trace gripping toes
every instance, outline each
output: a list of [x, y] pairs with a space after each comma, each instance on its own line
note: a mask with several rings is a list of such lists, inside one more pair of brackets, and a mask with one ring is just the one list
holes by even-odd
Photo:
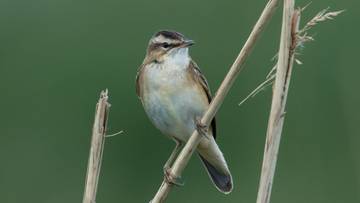
[[164, 178], [167, 183], [180, 187], [180, 186], [184, 186], [184, 184], [181, 178], [176, 176], [171, 173], [171, 169], [169, 168], [164, 168]]
[[201, 121], [201, 118], [197, 117], [196, 119], [195, 117], [195, 121], [196, 129], [200, 135], [204, 136], [207, 139], [209, 139], [208, 134], [207, 136], [208, 128], [205, 124], [204, 125]]

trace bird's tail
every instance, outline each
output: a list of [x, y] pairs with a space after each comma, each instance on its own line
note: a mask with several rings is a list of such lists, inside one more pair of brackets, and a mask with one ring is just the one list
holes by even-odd
[[222, 153], [218, 147], [215, 141], [213, 141], [210, 145], [209, 147], [201, 149], [202, 148], [198, 148], [199, 157], [200, 157], [207, 171], [209, 176], [216, 187], [219, 191], [225, 194], [227, 194], [231, 192], [233, 188], [233, 182], [232, 177], [227, 165], [224, 157]]

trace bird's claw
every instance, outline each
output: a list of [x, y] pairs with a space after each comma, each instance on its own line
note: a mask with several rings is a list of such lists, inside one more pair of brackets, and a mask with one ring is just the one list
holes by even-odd
[[208, 128], [205, 124], [202, 123], [200, 118], [197, 118], [195, 119], [196, 129], [200, 135], [201, 135], [207, 139], [209, 139], [208, 134], [207, 136]]
[[174, 185], [179, 187], [184, 186], [184, 182], [182, 181], [181, 177], [178, 177], [174, 175], [171, 173], [171, 169], [168, 167], [164, 167], [164, 177], [165, 181], [169, 184]]

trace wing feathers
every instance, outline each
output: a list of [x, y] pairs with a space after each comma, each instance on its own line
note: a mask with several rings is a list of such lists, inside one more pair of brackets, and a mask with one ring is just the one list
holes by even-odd
[[[199, 68], [196, 63], [192, 60], [190, 61], [189, 68], [190, 73], [195, 81], [195, 82], [199, 83], [205, 92], [207, 96], [209, 103], [211, 102], [212, 98], [210, 89], [207, 81], [205, 77], [201, 72]], [[216, 121], [214, 117], [211, 123], [211, 124], [211, 125], [213, 133], [212, 133], [215, 139], [216, 139]]]

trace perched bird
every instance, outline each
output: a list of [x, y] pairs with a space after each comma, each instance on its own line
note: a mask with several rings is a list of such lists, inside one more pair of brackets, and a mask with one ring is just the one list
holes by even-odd
[[[170, 175], [166, 172], [184, 143], [189, 139], [195, 129], [200, 130], [202, 126], [199, 121], [208, 107], [211, 100], [211, 95], [207, 81], [197, 65], [189, 55], [189, 47], [195, 43], [177, 32], [164, 30], [157, 33], [151, 38], [148, 45], [145, 59], [140, 67], [136, 77], [136, 92], [141, 101], [146, 113], [152, 122], [162, 133], [175, 141], [176, 145], [164, 167], [165, 175]], [[216, 136], [216, 124], [214, 118], [208, 130], [204, 130], [206, 139], [202, 139], [198, 146], [197, 151], [212, 181], [218, 190], [226, 194], [231, 192], [233, 187], [232, 177], [224, 157], [215, 140]], [[174, 180], [174, 176], [167, 179]]]

